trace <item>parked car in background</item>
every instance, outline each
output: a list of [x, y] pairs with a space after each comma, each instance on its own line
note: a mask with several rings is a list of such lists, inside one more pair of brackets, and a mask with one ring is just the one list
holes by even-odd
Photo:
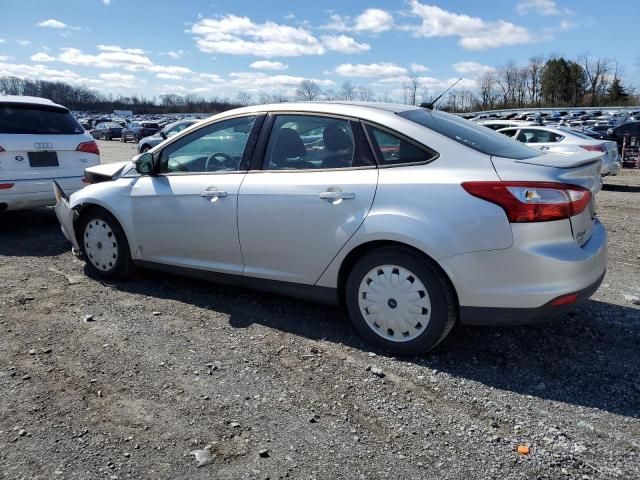
[[98, 146], [93, 139], [74, 118], [67, 108], [42, 98], [22, 96], [0, 96], [0, 212], [46, 206], [55, 204], [55, 199], [52, 189], [52, 180], [56, 180], [65, 192], [71, 194], [86, 185], [82, 181], [85, 167], [97, 166], [100, 162]]
[[124, 142], [131, 140], [136, 143], [146, 137], [156, 134], [160, 129], [160, 128], [157, 122], [140, 121], [132, 121], [122, 132], [121, 141]]
[[621, 166], [617, 149], [615, 143], [593, 139], [588, 136], [564, 127], [534, 126], [526, 127], [515, 127], [498, 130], [500, 132], [532, 147], [546, 152], [574, 154], [586, 151], [599, 153], [602, 157], [601, 175], [617, 175]]
[[166, 139], [171, 137], [199, 121], [196, 119], [185, 119], [187, 120], [182, 120], [169, 124], [157, 133], [146, 137], [139, 141], [138, 146], [138, 153], [143, 153], [159, 144]]
[[329, 302], [343, 302], [357, 330], [373, 344], [396, 353], [414, 355], [428, 351], [445, 338], [457, 320], [469, 324], [505, 324], [528, 321], [558, 313], [586, 300], [601, 284], [607, 265], [607, 234], [595, 215], [594, 198], [601, 186], [599, 157], [588, 150], [572, 155], [544, 154], [470, 121], [439, 111], [407, 105], [308, 102], [253, 106], [221, 113], [176, 135], [130, 162], [87, 169], [95, 183], [67, 198], [58, 188], [56, 213], [66, 236], [85, 260], [89, 273], [112, 281], [128, 276], [136, 265]]
[[96, 125], [94, 129], [90, 131], [91, 134], [94, 138], [104, 140], [111, 140], [114, 138], [120, 138], [122, 133], [123, 127], [119, 124], [115, 122], [103, 122]]
[[477, 122], [479, 124], [496, 131], [504, 128], [513, 127], [532, 125], [539, 125], [539, 123], [535, 122], [520, 120], [482, 120]]

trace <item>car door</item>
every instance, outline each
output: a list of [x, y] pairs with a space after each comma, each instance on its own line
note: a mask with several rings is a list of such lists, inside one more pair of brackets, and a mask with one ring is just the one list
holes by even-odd
[[206, 125], [187, 135], [174, 140], [159, 152], [158, 171], [157, 175], [140, 177], [133, 187], [131, 193], [136, 245], [135, 257], [150, 262], [227, 273], [242, 274], [243, 264], [238, 237], [237, 218], [237, 205], [238, 191], [247, 169], [246, 157], [249, 153], [262, 117], [254, 115], [232, 118]]
[[259, 169], [248, 172], [240, 189], [238, 210], [239, 234], [245, 264], [244, 275], [275, 280], [308, 284], [314, 284], [339, 251], [360, 226], [371, 208], [377, 185], [378, 171], [359, 122], [327, 116], [295, 114], [282, 114], [268, 118], [271, 129], [265, 128], [260, 143], [264, 145], [255, 151]]

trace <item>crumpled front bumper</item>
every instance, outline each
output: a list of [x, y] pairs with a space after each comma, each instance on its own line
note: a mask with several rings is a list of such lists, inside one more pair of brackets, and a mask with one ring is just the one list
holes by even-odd
[[56, 181], [53, 181], [53, 188], [56, 199], [54, 210], [61, 227], [61, 229], [66, 238], [71, 242], [74, 252], [79, 252], [80, 248], [75, 235], [74, 226], [74, 218], [76, 213], [70, 206], [68, 198]]

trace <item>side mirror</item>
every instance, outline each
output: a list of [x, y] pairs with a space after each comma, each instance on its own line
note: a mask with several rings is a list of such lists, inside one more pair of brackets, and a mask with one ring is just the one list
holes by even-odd
[[154, 173], [155, 163], [153, 153], [146, 152], [137, 156], [134, 160], [136, 171], [142, 175], [149, 175]]
[[164, 139], [168, 138], [167, 137], [167, 134], [163, 131], [165, 130], [161, 130], [159, 133], [160, 136]]

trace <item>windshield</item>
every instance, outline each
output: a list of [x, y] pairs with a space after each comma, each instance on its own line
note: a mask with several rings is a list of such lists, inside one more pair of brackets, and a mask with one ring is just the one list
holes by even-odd
[[444, 112], [425, 109], [416, 109], [397, 113], [402, 117], [408, 119], [476, 151], [489, 155], [518, 159], [525, 159], [539, 156], [544, 154], [502, 134], [468, 120]]
[[66, 135], [80, 134], [84, 133], [84, 129], [66, 109], [58, 107], [52, 107], [36, 105], [20, 104], [6, 104], [0, 104], [0, 134], [43, 134]]

